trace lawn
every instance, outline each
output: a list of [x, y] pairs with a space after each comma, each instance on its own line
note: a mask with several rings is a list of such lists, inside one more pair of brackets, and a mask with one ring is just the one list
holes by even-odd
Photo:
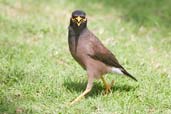
[[[100, 2], [97, 0], [88, 1], [84, 0], [11, 0], [0, 0], [0, 114], [88, 114], [171, 114], [171, 12], [170, 8], [171, 4], [171, 0], [150, 0], [152, 1], [140, 0], [135, 1], [129, 0], [103, 0]], [[68, 28], [71, 12], [76, 9], [82, 9], [87, 13], [88, 21], [88, 26], [91, 31], [98, 36], [105, 46], [109, 48], [114, 53], [121, 64], [134, 76], [138, 79], [138, 83], [124, 76], [113, 74], [109, 74], [105, 77], [109, 83], [113, 78], [115, 82], [111, 92], [107, 95], [104, 95], [104, 86], [101, 80], [95, 80], [93, 90], [82, 100], [70, 107], [68, 103], [83, 92], [86, 86], [87, 80], [86, 72], [79, 66], [71, 56], [68, 47]]]

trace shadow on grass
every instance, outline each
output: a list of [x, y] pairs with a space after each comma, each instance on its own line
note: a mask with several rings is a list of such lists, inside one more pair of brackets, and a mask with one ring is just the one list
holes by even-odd
[[[71, 92], [75, 92], [73, 91], [79, 92], [83, 92], [86, 88], [87, 82], [85, 81], [81, 81], [77, 82], [79, 81], [75, 81], [69, 80], [71, 81], [66, 81], [65, 80], [64, 85], [68, 91], [69, 90]], [[98, 96], [103, 94], [105, 89], [103, 84], [99, 82], [94, 82], [94, 85], [91, 91], [87, 96]], [[114, 92], [118, 91], [120, 92], [124, 92], [135, 91], [136, 88], [138, 88], [133, 86], [127, 85], [119, 85], [115, 84], [112, 88], [113, 93]]]

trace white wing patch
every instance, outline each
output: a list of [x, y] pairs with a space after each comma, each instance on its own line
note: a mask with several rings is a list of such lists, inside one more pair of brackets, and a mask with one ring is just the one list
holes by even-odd
[[120, 74], [124, 74], [123, 73], [120, 68], [118, 68], [112, 67], [112, 72]]

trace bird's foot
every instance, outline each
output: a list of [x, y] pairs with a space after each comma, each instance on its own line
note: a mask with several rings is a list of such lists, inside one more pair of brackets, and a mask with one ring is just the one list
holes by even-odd
[[105, 90], [105, 94], [108, 94], [111, 90], [112, 85], [113, 87], [114, 81], [113, 79], [111, 83], [112, 84], [107, 84], [105, 88], [107, 88]]

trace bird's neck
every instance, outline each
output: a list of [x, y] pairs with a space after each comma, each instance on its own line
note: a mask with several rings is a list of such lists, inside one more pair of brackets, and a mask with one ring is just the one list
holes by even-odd
[[74, 29], [73, 29], [77, 38], [78, 36], [79, 38], [80, 34], [87, 28], [78, 28], [80, 29], [76, 28]]
[[72, 52], [77, 53], [77, 48], [78, 42], [80, 35], [88, 28], [86, 27], [80, 27], [80, 28], [73, 26], [69, 26], [69, 45], [71, 45], [73, 46], [70, 46], [70, 50], [74, 49], [73, 50]]
[[74, 32], [75, 36], [79, 36], [86, 28], [87, 30], [87, 24], [81, 25], [79, 27], [74, 24], [71, 23], [70, 26], [72, 28], [72, 32]]

